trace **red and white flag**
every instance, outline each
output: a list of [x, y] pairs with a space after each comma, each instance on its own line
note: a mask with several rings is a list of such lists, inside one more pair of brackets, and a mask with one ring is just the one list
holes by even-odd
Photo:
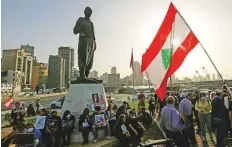
[[134, 62], [133, 55], [133, 47], [132, 50], [131, 55], [130, 66], [134, 72], [134, 65], [133, 67]]
[[153, 85], [155, 89], [157, 94], [161, 101], [164, 100], [168, 78], [172, 76], [178, 68], [179, 68], [190, 51], [194, 49], [198, 43], [198, 40], [179, 13], [173, 4], [171, 3], [168, 10], [166, 15], [156, 35], [148, 49], [143, 55], [142, 58], [141, 72], [147, 74], [148, 78]]
[[5, 101], [7, 102], [4, 102], [4, 106], [8, 108], [8, 109], [11, 108], [12, 108], [13, 103], [13, 99], [14, 98], [10, 97]]

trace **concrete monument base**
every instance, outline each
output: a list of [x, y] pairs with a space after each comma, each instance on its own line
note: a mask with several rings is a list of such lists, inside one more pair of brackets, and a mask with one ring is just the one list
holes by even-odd
[[[79, 83], [75, 84], [71, 84], [69, 88], [69, 90], [65, 98], [65, 100], [60, 113], [60, 116], [63, 117], [63, 115], [64, 111], [69, 110], [75, 117], [75, 128], [74, 132], [72, 136], [71, 142], [75, 143], [77, 142], [81, 142], [83, 141], [82, 136], [80, 131], [79, 133], [79, 125], [78, 127], [79, 118], [85, 108], [89, 108], [91, 110], [89, 111], [94, 111], [94, 107], [98, 105], [101, 106], [103, 111], [107, 110], [108, 104], [104, 88], [102, 83]], [[103, 137], [104, 137], [104, 130], [99, 130], [99, 139]], [[89, 141], [93, 141], [93, 136], [92, 132], [90, 132], [89, 137]]]

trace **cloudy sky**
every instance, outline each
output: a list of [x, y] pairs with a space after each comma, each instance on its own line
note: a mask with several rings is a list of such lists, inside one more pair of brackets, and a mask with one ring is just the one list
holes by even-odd
[[[131, 50], [132, 46], [134, 49], [134, 59], [140, 62], [143, 54], [153, 39], [165, 15], [171, 0], [78, 0], [41, 0], [37, 1], [27, 0], [20, 1], [16, 0], [2, 0], [2, 49], [18, 48], [22, 44], [29, 44], [35, 46], [35, 54], [40, 62], [48, 62], [48, 56], [52, 54], [58, 54], [58, 46], [70, 46], [77, 49], [78, 38], [72, 32], [76, 20], [83, 15], [83, 11], [86, 6], [90, 6], [93, 10], [92, 20], [95, 26], [95, 30], [97, 45], [97, 49], [93, 69], [97, 70], [101, 74], [104, 72], [109, 72], [110, 67], [116, 66], [118, 71], [124, 76], [131, 74], [131, 70], [129, 66]], [[212, 58], [221, 73], [227, 78], [232, 78], [232, 67], [231, 63], [232, 49], [232, 0], [172, 0], [177, 8]], [[177, 72], [177, 76], [190, 76], [194, 75], [197, 69], [201, 74], [205, 75], [202, 69], [203, 65], [209, 73], [216, 73], [212, 65], [199, 44], [189, 55], [182, 66]]]

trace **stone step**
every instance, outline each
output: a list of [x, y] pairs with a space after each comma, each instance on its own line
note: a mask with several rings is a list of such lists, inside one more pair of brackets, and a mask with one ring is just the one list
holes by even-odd
[[[76, 143], [82, 143], [83, 141], [82, 133], [80, 131], [76, 130], [74, 130], [74, 131], [71, 138], [71, 142]], [[98, 140], [105, 139], [105, 130], [103, 129], [98, 129]], [[89, 139], [88, 137], [89, 142], [92, 142], [94, 138], [93, 132], [89, 132]]]

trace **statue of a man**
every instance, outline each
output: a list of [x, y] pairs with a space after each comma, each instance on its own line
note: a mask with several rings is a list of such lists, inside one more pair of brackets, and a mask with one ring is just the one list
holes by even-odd
[[85, 17], [81, 17], [78, 19], [74, 28], [73, 31], [75, 35], [79, 33], [78, 55], [78, 63], [80, 75], [80, 77], [84, 77], [82, 78], [88, 77], [88, 76], [93, 64], [94, 51], [96, 50], [96, 45], [94, 32], [94, 28], [93, 24], [90, 19], [92, 13], [92, 9], [90, 7], [86, 7], [84, 11]]

